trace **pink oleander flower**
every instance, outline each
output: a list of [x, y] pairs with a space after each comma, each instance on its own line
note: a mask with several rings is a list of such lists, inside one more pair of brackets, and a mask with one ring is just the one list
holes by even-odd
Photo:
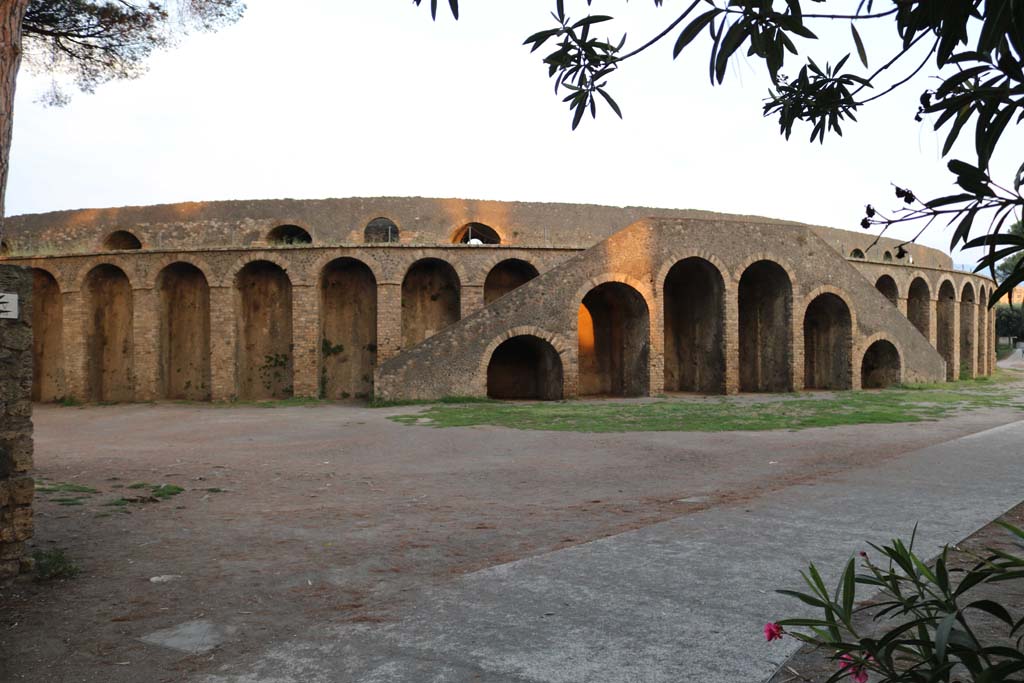
[[766, 641], [770, 642], [774, 640], [782, 639], [784, 631], [782, 627], [777, 623], [772, 622], [770, 623], [766, 623], [763, 630]]
[[[851, 679], [856, 683], [867, 683], [870, 678], [864, 664], [857, 662], [851, 654], [845, 653], [839, 657], [840, 667], [841, 670], [849, 670]], [[873, 660], [869, 655], [865, 660], [869, 662]]]

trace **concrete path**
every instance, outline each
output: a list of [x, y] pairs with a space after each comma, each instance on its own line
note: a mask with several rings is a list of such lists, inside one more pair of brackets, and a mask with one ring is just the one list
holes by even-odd
[[919, 520], [918, 549], [929, 556], [943, 543], [958, 541], [1017, 503], [1023, 495], [1024, 422], [1017, 422], [905, 455], [876, 469], [858, 470], [777, 491], [751, 501], [722, 506], [602, 540], [473, 573], [410, 599], [399, 622], [310, 627], [249, 661], [226, 663], [219, 674], [205, 678], [208, 683], [429, 682], [671, 682], [732, 683], [765, 680], [797, 647], [791, 640], [766, 645], [761, 632], [764, 622], [800, 613], [799, 603], [773, 593], [774, 588], [799, 586], [798, 571], [814, 560], [830, 584], [850, 554], [865, 548], [865, 541], [884, 542], [894, 535], [907, 536]]

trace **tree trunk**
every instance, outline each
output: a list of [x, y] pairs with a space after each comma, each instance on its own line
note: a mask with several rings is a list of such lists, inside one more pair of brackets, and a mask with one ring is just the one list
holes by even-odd
[[13, 114], [16, 80], [22, 55], [21, 38], [21, 27], [29, 0], [0, 0], [0, 239], [4, 234], [5, 198], [9, 167], [9, 161], [12, 138]]

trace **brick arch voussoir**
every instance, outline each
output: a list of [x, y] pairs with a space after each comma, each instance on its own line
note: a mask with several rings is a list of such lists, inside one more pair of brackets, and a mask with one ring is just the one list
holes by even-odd
[[146, 275], [143, 284], [144, 288], [151, 289], [156, 287], [161, 275], [168, 267], [177, 263], [182, 263], [195, 267], [203, 274], [208, 286], [212, 286], [216, 280], [214, 275], [215, 271], [205, 259], [197, 255], [189, 254], [187, 255], [166, 255], [153, 262]]
[[732, 280], [732, 276], [729, 270], [721, 260], [712, 253], [701, 250], [672, 250], [666, 255], [653, 280], [656, 294], [664, 289], [664, 284], [671, 269], [681, 261], [692, 258], [702, 259], [716, 268], [726, 289]]
[[890, 278], [894, 283], [896, 287], [896, 295], [898, 300], [904, 298], [909, 289], [909, 281], [904, 281], [904, 276], [895, 274], [887, 271], [883, 271], [874, 276], [870, 283], [877, 290], [877, 283], [884, 277]]
[[751, 255], [744, 259], [732, 270], [735, 286], [738, 292], [739, 283], [747, 269], [754, 264], [760, 261], [770, 261], [781, 267], [787, 276], [790, 282], [791, 294], [795, 303], [800, 291], [800, 284], [799, 280], [796, 276], [796, 269], [789, 260], [774, 253], [770, 252], [760, 252]]
[[306, 276], [306, 281], [315, 283], [319, 288], [323, 274], [328, 265], [338, 260], [349, 259], [361, 263], [369, 269], [374, 279], [375, 285], [380, 283], [383, 269], [379, 261], [368, 253], [332, 253], [319, 256], [308, 265]]
[[520, 255], [518, 256], [506, 254], [491, 254], [479, 264], [475, 271], [475, 275], [478, 279], [476, 282], [481, 286], [485, 286], [487, 278], [496, 266], [507, 261], [520, 261], [528, 264], [536, 270], [539, 275], [542, 271], [538, 264], [529, 258]]
[[802, 332], [803, 322], [806, 318], [807, 310], [816, 298], [823, 294], [832, 294], [840, 298], [847, 307], [851, 318], [851, 329], [856, 337], [857, 323], [857, 316], [856, 311], [852, 303], [853, 298], [843, 289], [830, 285], [821, 285], [805, 295], [803, 298], [799, 320]]
[[449, 265], [455, 272], [460, 290], [475, 283], [469, 279], [465, 266], [460, 258], [452, 258], [447, 255], [435, 255], [422, 252], [414, 256], [408, 256], [395, 264], [391, 272], [386, 275], [389, 281], [402, 284], [413, 266], [420, 261], [429, 260], [437, 260]]
[[960, 301], [961, 293], [956, 280], [953, 276], [946, 274], [939, 277], [935, 288], [932, 294], [932, 298], [937, 302], [939, 299], [939, 295], [944, 283], [948, 282], [953, 289], [954, 293], [954, 302], [959, 303]]
[[290, 261], [281, 254], [273, 252], [254, 251], [241, 256], [223, 273], [218, 286], [225, 287], [233, 287], [241, 270], [251, 263], [265, 261], [277, 265], [284, 271], [292, 286], [302, 286], [308, 284], [302, 273], [292, 269]]
[[37, 270], [50, 276], [56, 283], [60, 294], [70, 291], [68, 284], [68, 280], [64, 272], [58, 268], [46, 267], [43, 265], [36, 264], [28, 266], [33, 270]]
[[74, 290], [80, 291], [84, 288], [86, 279], [91, 272], [96, 268], [103, 265], [111, 265], [120, 269], [128, 279], [131, 288], [136, 290], [139, 278], [132, 260], [121, 256], [105, 255], [90, 260], [84, 265], [80, 267], [73, 281]]

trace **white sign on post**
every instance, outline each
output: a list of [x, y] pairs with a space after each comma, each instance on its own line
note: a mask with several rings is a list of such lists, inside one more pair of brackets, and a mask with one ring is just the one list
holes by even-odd
[[0, 292], [0, 319], [18, 319], [19, 315], [18, 302], [18, 295], [11, 293], [4, 293]]

